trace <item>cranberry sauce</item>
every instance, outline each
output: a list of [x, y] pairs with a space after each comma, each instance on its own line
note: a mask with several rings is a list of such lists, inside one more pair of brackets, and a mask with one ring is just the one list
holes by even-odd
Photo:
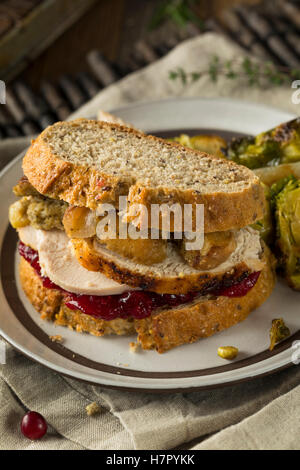
[[18, 249], [19, 253], [34, 269], [39, 276], [41, 276], [41, 270], [39, 262], [39, 257], [38, 252], [34, 250], [27, 245], [26, 245], [21, 242], [19, 242]]
[[246, 295], [255, 285], [260, 275], [260, 272], [254, 272], [249, 275], [249, 276], [239, 283], [222, 289], [218, 290], [217, 294], [218, 296], [237, 297], [242, 297]]
[[[42, 280], [44, 288], [61, 290], [65, 295], [64, 301], [67, 307], [73, 310], [79, 310], [88, 315], [105, 320], [112, 320], [117, 318], [121, 318], [125, 319], [130, 317], [141, 319], [150, 316], [153, 310], [159, 307], [174, 307], [191, 301], [197, 297], [199, 293], [195, 292], [182, 295], [168, 294], [159, 294], [147, 291], [131, 291], [118, 295], [99, 296], [91, 295], [81, 295], [68, 292], [64, 290], [55, 284], [47, 277], [42, 276], [39, 260], [38, 252], [21, 242], [19, 244], [19, 252], [25, 259], [31, 265]], [[245, 296], [254, 286], [259, 278], [260, 272], [254, 272], [241, 282], [230, 287], [222, 288], [210, 293], [217, 296], [240, 297]]]
[[197, 293], [192, 293], [184, 295], [159, 294], [147, 291], [130, 291], [120, 295], [104, 296], [80, 295], [67, 293], [65, 300], [65, 305], [71, 309], [81, 310], [84, 313], [97, 318], [101, 318], [105, 320], [112, 320], [117, 318], [121, 318], [125, 319], [131, 317], [138, 319], [146, 318], [151, 315], [152, 311], [157, 308], [163, 306], [177, 306], [188, 302], [192, 300], [196, 297]]

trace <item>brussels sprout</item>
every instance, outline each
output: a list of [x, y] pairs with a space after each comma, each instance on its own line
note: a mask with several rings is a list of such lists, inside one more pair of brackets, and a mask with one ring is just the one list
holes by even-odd
[[189, 148], [193, 148], [192, 145], [191, 140], [189, 135], [185, 134], [181, 134], [180, 136], [169, 139], [171, 141], [177, 142], [178, 143]]
[[271, 204], [275, 211], [276, 227], [276, 247], [279, 252], [279, 265], [292, 288], [300, 291], [300, 181], [291, 176], [272, 185], [271, 190]]
[[252, 227], [260, 232], [261, 237], [267, 245], [271, 245], [274, 239], [274, 226], [272, 213], [271, 206], [271, 192], [269, 187], [261, 183], [264, 188], [266, 199], [266, 205], [265, 214], [263, 219], [253, 224]]
[[251, 169], [255, 169], [268, 166], [274, 166], [285, 163], [291, 163], [300, 161], [300, 118], [282, 124], [266, 132], [260, 134], [255, 137], [245, 137], [234, 139], [228, 146], [226, 153], [227, 158], [245, 166]]
[[269, 192], [269, 196], [273, 210], [275, 208], [276, 204], [276, 198], [285, 187], [288, 183], [298, 181], [291, 175], [288, 176], [277, 181], [273, 184], [272, 185]]
[[227, 143], [222, 137], [215, 135], [198, 135], [191, 137], [186, 134], [181, 134], [180, 136], [170, 140], [180, 143], [180, 144], [190, 148], [211, 154], [217, 156], [221, 158], [225, 158], [223, 151], [227, 147]]
[[225, 158], [223, 151], [227, 148], [227, 143], [222, 137], [215, 135], [200, 135], [198, 136], [191, 137], [191, 144], [194, 149], [211, 154], [217, 156], [221, 158]]
[[272, 351], [277, 343], [283, 340], [289, 336], [290, 336], [290, 332], [289, 328], [285, 325], [284, 321], [281, 317], [280, 319], [276, 319], [272, 320], [272, 324], [269, 335], [270, 335], [270, 344], [269, 348], [271, 352]]

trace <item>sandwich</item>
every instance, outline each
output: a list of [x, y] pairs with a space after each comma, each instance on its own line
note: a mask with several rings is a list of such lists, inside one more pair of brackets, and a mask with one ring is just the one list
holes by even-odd
[[[13, 189], [18, 199], [9, 209], [10, 222], [19, 233], [20, 273], [21, 286], [30, 301], [43, 318], [82, 332], [87, 332], [97, 336], [137, 334], [137, 342], [144, 349], [155, 349], [160, 353], [214, 334], [243, 320], [270, 296], [275, 282], [273, 258], [257, 231], [251, 226], [264, 217], [265, 205], [264, 191], [257, 176], [244, 166], [164, 140], [116, 123], [81, 119], [57, 123], [47, 128], [32, 143], [23, 160], [24, 176]], [[174, 208], [184, 211], [188, 207], [188, 217], [177, 218]], [[202, 209], [202, 226], [198, 226], [198, 207]], [[153, 207], [158, 207], [158, 216], [154, 217]], [[195, 239], [201, 243], [192, 244]]]

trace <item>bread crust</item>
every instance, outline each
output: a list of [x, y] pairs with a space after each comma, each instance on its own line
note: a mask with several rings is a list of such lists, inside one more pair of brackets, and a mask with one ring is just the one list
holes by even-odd
[[[262, 220], [265, 209], [265, 196], [261, 185], [258, 181], [249, 188], [243, 190], [243, 193], [225, 193], [203, 194], [191, 189], [183, 191], [175, 188], [150, 188], [137, 184], [130, 187], [128, 198], [130, 202], [128, 205], [128, 211], [125, 217], [125, 221], [134, 223], [139, 227], [150, 226], [160, 230], [164, 229], [162, 217], [160, 216], [158, 225], [150, 220], [151, 208], [153, 204], [167, 204], [171, 206], [174, 204], [179, 204], [184, 215], [184, 205], [192, 205], [192, 219], [191, 224], [193, 232], [197, 230], [196, 205], [203, 205], [204, 215], [204, 233], [218, 232], [230, 230], [236, 230], [252, 224], [257, 220]], [[142, 216], [137, 217], [136, 208], [139, 204], [147, 208], [148, 219]], [[174, 231], [174, 221], [171, 217], [170, 227], [170, 231]]]
[[275, 285], [275, 280], [274, 259], [266, 247], [266, 251], [264, 256], [266, 263], [255, 286], [250, 290], [246, 296], [238, 298], [231, 298], [222, 296], [194, 302], [193, 305], [179, 307], [167, 310], [163, 310], [145, 319], [135, 321], [135, 327], [138, 334], [138, 340], [142, 345], [143, 349], [156, 349], [159, 353], [163, 353], [177, 346], [188, 343], [192, 343], [202, 338], [208, 337], [214, 334], [230, 327], [242, 321], [248, 316], [250, 312], [262, 305], [270, 295]]
[[158, 293], [179, 294], [185, 294], [189, 292], [200, 291], [206, 292], [209, 290], [224, 286], [229, 286], [234, 283], [239, 282], [249, 275], [250, 271], [249, 267], [243, 262], [239, 263], [228, 271], [219, 273], [211, 273], [202, 271], [170, 277], [165, 275], [161, 277], [149, 270], [143, 274], [127, 268], [123, 266], [120, 260], [125, 259], [118, 255], [114, 255], [111, 251], [112, 256], [106, 256], [104, 250], [100, 253], [93, 248], [93, 239], [72, 239], [75, 254], [80, 264], [85, 268], [92, 271], [98, 271], [102, 273], [106, 276], [122, 284], [126, 284], [132, 287], [144, 289]]
[[42, 319], [54, 321], [56, 315], [59, 311], [63, 300], [63, 297], [60, 291], [45, 288], [43, 285], [41, 280], [29, 263], [21, 256], [19, 266], [19, 272], [21, 285], [26, 295], [34, 307], [40, 314]]
[[[249, 170], [243, 167], [243, 171], [249, 172], [249, 186], [233, 193], [218, 192], [209, 194], [202, 194], [192, 189], [181, 190], [174, 187], [146, 187], [129, 176], [122, 176], [108, 175], [100, 169], [91, 168], [64, 161], [54, 154], [44, 138], [50, 128], [46, 128], [32, 143], [23, 160], [23, 170], [29, 181], [40, 193], [56, 199], [61, 199], [71, 204], [96, 209], [101, 203], [111, 203], [117, 207], [119, 196], [128, 196], [128, 221], [132, 220], [137, 215], [134, 208], [136, 204], [144, 204], [149, 212], [152, 204], [162, 204], [166, 202], [170, 205], [177, 203], [183, 207], [186, 204], [192, 204], [194, 209], [196, 204], [204, 204], [204, 231], [209, 232], [222, 231], [241, 228], [263, 218], [265, 203], [264, 191], [257, 177]], [[135, 135], [142, 139], [147, 139], [163, 145], [171, 149], [184, 150], [180, 144], [166, 141], [162, 139], [115, 124], [81, 119], [69, 122], [68, 126], [79, 126], [85, 123], [112, 131], [116, 130]], [[195, 150], [184, 148], [185, 153], [198, 154], [200, 158], [208, 155]], [[234, 162], [226, 161], [226, 170], [233, 171], [238, 167]], [[194, 230], [196, 227], [195, 210], [193, 211], [192, 224]], [[212, 161], [219, 158], [211, 156]], [[56, 127], [65, 123], [56, 123]]]
[[274, 259], [267, 248], [265, 248], [265, 264], [257, 283], [245, 296], [240, 298], [218, 297], [204, 297], [193, 302], [177, 308], [160, 310], [148, 318], [140, 320], [130, 320], [117, 319], [108, 322], [88, 316], [77, 310], [73, 311], [64, 305], [61, 292], [43, 287], [41, 280], [34, 270], [25, 260], [21, 257], [19, 268], [21, 284], [29, 300], [44, 319], [53, 321], [58, 325], [67, 326], [79, 332], [85, 331], [97, 336], [101, 336], [109, 334], [116, 334], [120, 335], [138, 333], [138, 340], [144, 350], [156, 349], [160, 354], [186, 343], [192, 343], [201, 338], [207, 337], [232, 326], [246, 318], [252, 310], [258, 307], [269, 297], [275, 285]]

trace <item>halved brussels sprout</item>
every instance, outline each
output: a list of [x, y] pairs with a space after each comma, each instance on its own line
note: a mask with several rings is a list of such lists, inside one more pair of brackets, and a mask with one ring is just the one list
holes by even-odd
[[251, 169], [255, 169], [259, 168], [300, 161], [300, 119], [298, 118], [282, 124], [266, 132], [261, 133], [255, 137], [245, 137], [234, 139], [228, 146], [226, 152], [226, 157]]
[[272, 320], [272, 324], [269, 335], [270, 335], [270, 344], [269, 348], [271, 352], [274, 348], [276, 344], [290, 336], [290, 332], [289, 328], [285, 325], [284, 321], [281, 317], [280, 319], [276, 319]]
[[300, 181], [292, 176], [290, 178], [286, 178], [272, 185], [271, 190], [271, 204], [275, 211], [276, 227], [276, 246], [279, 252], [279, 265], [292, 288], [300, 291]]

